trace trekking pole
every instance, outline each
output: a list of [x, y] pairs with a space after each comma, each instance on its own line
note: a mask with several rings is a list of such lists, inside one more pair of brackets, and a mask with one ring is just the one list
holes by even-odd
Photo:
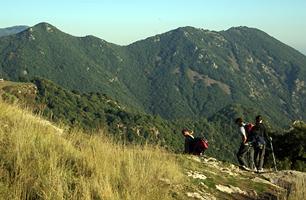
[[273, 160], [274, 166], [274, 170], [277, 172], [276, 162], [274, 152], [272, 141], [272, 137], [270, 137], [270, 146], [272, 153]]

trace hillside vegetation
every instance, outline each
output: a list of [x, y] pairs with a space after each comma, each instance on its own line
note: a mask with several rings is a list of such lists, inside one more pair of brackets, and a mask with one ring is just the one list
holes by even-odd
[[90, 135], [78, 130], [69, 130], [66, 126], [59, 127], [23, 109], [0, 102], [0, 184], [0, 198], [5, 200], [26, 199], [30, 200], [79, 199], [107, 200], [120, 199], [177, 199], [181, 200], [188, 199], [233, 199], [240, 200], [249, 199], [253, 200], [258, 199], [300, 199], [304, 197], [305, 191], [302, 185], [306, 175], [300, 172], [289, 171], [259, 175], [253, 173], [240, 171], [237, 166], [219, 161], [213, 158], [205, 157], [200, 158], [192, 156], [170, 154], [158, 147], [127, 145], [116, 144], [112, 141], [101, 131], [95, 135]]
[[123, 146], [112, 142], [101, 132], [96, 136], [90, 136], [79, 131], [75, 130], [70, 131], [57, 128], [41, 118], [34, 116], [28, 112], [6, 104], [0, 101], [0, 173], [0, 199], [68, 199], [169, 199], [171, 195], [169, 186], [163, 183], [162, 179], [168, 179], [174, 183], [182, 181], [182, 173], [172, 156], [160, 149], [146, 146]]
[[4, 81], [0, 86], [4, 85], [0, 91], [2, 99], [11, 103], [16, 103], [30, 107], [36, 113], [40, 113], [52, 121], [65, 124], [72, 127], [78, 127], [89, 132], [93, 132], [101, 128], [109, 132], [112, 138], [122, 143], [153, 144], [158, 144], [174, 152], [182, 152], [184, 142], [181, 134], [181, 130], [186, 127], [193, 129], [198, 137], [205, 137], [209, 140], [211, 147], [205, 154], [213, 156], [219, 159], [235, 162], [235, 154], [236, 148], [240, 141], [239, 137], [235, 137], [236, 132], [234, 128], [232, 120], [226, 123], [216, 117], [212, 122], [204, 118], [201, 118], [193, 120], [189, 119], [179, 120], [165, 120], [158, 116], [154, 116], [139, 112], [134, 111], [127, 108], [103, 94], [97, 93], [86, 93], [72, 92], [61, 87], [47, 80], [41, 79], [34, 79], [33, 84], [25, 83], [17, 83]]
[[186, 118], [212, 117], [216, 112], [233, 104], [239, 104], [251, 107], [262, 113], [276, 126], [285, 127], [291, 120], [300, 119], [305, 120], [306, 78], [306, 57], [302, 54], [265, 33], [257, 29], [245, 27], [238, 27], [219, 32], [187, 27], [180, 28], [136, 42], [127, 46], [121, 46], [109, 43], [93, 36], [79, 37], [74, 37], [59, 30], [55, 27], [46, 23], [41, 23], [18, 34], [0, 38], [0, 60], [1, 74], [5, 79], [14, 80], [29, 80], [37, 76], [50, 80], [68, 89], [84, 92], [97, 92], [105, 94], [124, 105], [149, 114], [155, 114], [170, 120]]
[[[233, 121], [237, 116], [241, 116], [251, 123], [254, 117], [258, 114], [256, 110], [240, 105], [232, 105], [218, 112], [210, 119], [202, 118], [191, 120], [192, 119], [176, 120], [166, 120], [159, 117], [137, 112], [124, 107], [118, 102], [115, 101], [103, 94], [97, 93], [85, 93], [71, 92], [47, 80], [41, 79], [35, 79], [32, 83], [19, 83], [3, 81], [0, 85], [0, 96], [4, 101], [29, 107], [36, 113], [40, 113], [51, 121], [64, 124], [70, 127], [77, 127], [83, 130], [89, 134], [93, 134], [101, 129], [105, 130], [112, 139], [117, 142], [123, 144], [148, 144], [159, 145], [170, 151], [178, 153], [182, 152], [184, 143], [181, 133], [181, 129], [187, 127], [195, 131], [195, 136], [201, 137], [205, 137], [209, 140], [210, 147], [204, 154], [212, 156], [220, 160], [228, 161], [232, 163], [236, 163], [236, 154], [240, 141], [240, 137], [237, 137], [237, 128]], [[293, 169], [302, 171], [306, 171], [305, 166], [306, 132], [305, 123], [301, 121], [297, 121], [292, 124], [290, 128], [284, 129], [271, 129], [269, 122], [265, 120], [269, 133], [273, 138], [274, 150], [276, 154], [277, 164], [279, 169]], [[272, 163], [271, 150], [266, 151], [266, 163], [265, 167], [271, 167]]]

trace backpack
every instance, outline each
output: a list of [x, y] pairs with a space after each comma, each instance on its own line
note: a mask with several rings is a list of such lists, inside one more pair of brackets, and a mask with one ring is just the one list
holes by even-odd
[[208, 148], [209, 147], [208, 140], [204, 138], [195, 138], [194, 140], [193, 149], [193, 153], [196, 155], [202, 155], [200, 154], [204, 153], [205, 150], [208, 149]]
[[260, 136], [256, 136], [255, 139], [255, 147], [259, 149], [263, 149], [264, 145], [266, 145], [266, 141], [265, 141], [264, 137]]
[[261, 130], [260, 126], [257, 126], [257, 125], [253, 127], [251, 132], [252, 132], [251, 134], [252, 138], [252, 142], [255, 148], [259, 149], [263, 149], [263, 148], [266, 144], [265, 137], [261, 134]]
[[250, 123], [248, 123], [245, 125], [244, 126], [246, 133], [247, 139], [249, 137], [251, 133], [254, 126], [254, 124]]

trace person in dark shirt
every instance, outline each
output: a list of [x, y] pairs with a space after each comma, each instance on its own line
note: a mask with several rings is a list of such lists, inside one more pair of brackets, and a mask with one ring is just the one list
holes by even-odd
[[252, 129], [252, 139], [255, 149], [255, 163], [258, 172], [263, 172], [263, 168], [265, 152], [266, 145], [267, 141], [270, 141], [270, 137], [268, 136], [267, 131], [265, 125], [261, 122], [263, 121], [261, 116], [259, 115], [255, 118], [256, 122], [255, 126]]
[[[246, 161], [245, 158], [247, 154], [250, 150], [252, 150], [249, 145], [247, 141], [249, 141], [248, 140], [244, 126], [245, 126], [245, 123], [244, 123], [242, 118], [240, 117], [236, 119], [235, 122], [237, 124], [238, 128], [238, 133], [241, 137], [241, 141], [239, 149], [237, 154], [237, 158], [241, 168], [245, 170], [250, 170]], [[253, 160], [253, 152], [255, 151], [252, 151], [251, 156], [251, 160]]]
[[182, 131], [182, 133], [185, 138], [184, 153], [192, 154], [193, 152], [193, 148], [194, 140], [193, 131], [187, 130], [189, 129], [184, 128]]

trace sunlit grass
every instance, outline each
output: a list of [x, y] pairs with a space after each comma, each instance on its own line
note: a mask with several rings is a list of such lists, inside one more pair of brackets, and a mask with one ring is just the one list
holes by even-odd
[[102, 131], [93, 136], [77, 130], [70, 131], [58, 129], [42, 119], [34, 116], [29, 112], [16, 107], [0, 102], [0, 199], [106, 199], [171, 199], [171, 186], [182, 181], [183, 175], [173, 156], [165, 151], [157, 147], [141, 146], [125, 146], [116, 144], [106, 137]]

